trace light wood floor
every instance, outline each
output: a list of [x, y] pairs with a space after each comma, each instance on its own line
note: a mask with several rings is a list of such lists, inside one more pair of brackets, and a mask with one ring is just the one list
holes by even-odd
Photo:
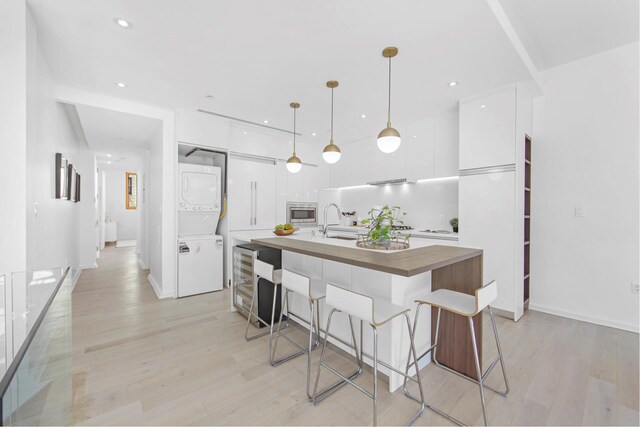
[[[307, 402], [304, 390], [306, 359], [299, 358], [273, 369], [268, 363], [266, 338], [247, 343], [244, 339], [244, 318], [229, 311], [227, 291], [175, 300], [157, 300], [144, 272], [136, 265], [135, 248], [107, 247], [100, 259], [99, 268], [83, 271], [73, 294], [73, 420], [74, 424], [129, 425], [284, 425], [354, 425], [371, 424], [371, 404], [369, 399], [351, 387], [344, 388], [315, 408]], [[519, 323], [497, 318], [512, 391], [507, 399], [487, 392], [489, 422], [495, 425], [639, 425], [638, 335], [613, 329], [530, 311]], [[429, 365], [422, 373], [427, 401], [470, 424], [481, 424], [482, 416], [476, 385]], [[417, 410], [417, 405], [398, 392], [391, 394], [381, 385], [378, 421], [380, 425], [401, 425]], [[448, 425], [447, 421], [434, 413], [426, 412], [415, 425]], [[485, 336], [485, 361], [495, 355], [494, 345], [488, 332]], [[487, 382], [496, 387], [502, 387], [498, 368]], [[331, 355], [334, 361], [346, 370], [352, 365], [337, 355]], [[371, 376], [365, 373], [359, 381], [367, 386], [371, 385]], [[335, 380], [328, 375], [324, 375], [325, 383]]]

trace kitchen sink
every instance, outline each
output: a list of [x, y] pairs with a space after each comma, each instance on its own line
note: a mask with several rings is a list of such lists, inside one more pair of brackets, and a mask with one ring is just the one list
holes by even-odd
[[327, 236], [327, 238], [344, 240], [353, 241], [357, 240], [357, 237], [347, 236], [337, 235], [339, 236]]

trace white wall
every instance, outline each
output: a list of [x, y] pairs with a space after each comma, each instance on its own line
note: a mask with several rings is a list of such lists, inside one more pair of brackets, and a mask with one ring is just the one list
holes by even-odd
[[26, 270], [26, 177], [27, 133], [26, 111], [27, 105], [27, 83], [26, 6], [24, 0], [3, 0], [0, 4], [0, 13], [3, 23], [0, 27], [0, 76], [2, 83], [2, 94], [0, 98], [0, 182], [4, 183], [3, 188], [3, 197], [0, 203], [0, 222], [3, 226], [3, 232], [0, 241], [0, 276], [16, 271]]
[[[80, 229], [86, 234], [86, 227], [80, 227], [80, 205], [87, 205], [87, 219], [81, 223], [91, 226], [93, 220], [93, 198], [83, 190], [80, 204], [65, 200], [55, 199], [55, 154], [60, 151], [82, 176], [81, 188], [91, 191], [93, 187], [93, 159], [84, 140], [66, 106], [56, 101], [53, 94], [53, 80], [45, 59], [37, 43], [37, 30], [29, 17], [29, 49], [28, 53], [29, 65], [28, 81], [29, 91], [27, 149], [28, 147], [26, 188], [27, 202], [27, 270], [33, 270], [71, 266], [74, 274], [79, 273], [80, 262], [78, 252]], [[88, 257], [94, 261], [89, 266], [95, 262], [95, 252], [89, 252]], [[37, 215], [35, 208], [37, 203]]]
[[137, 238], [139, 210], [135, 209], [126, 209], [126, 187], [125, 183], [126, 177], [126, 172], [137, 172], [137, 170], [105, 170], [105, 176], [106, 184], [105, 189], [106, 217], [117, 224], [117, 240], [134, 240]]
[[[638, 42], [554, 68], [543, 73], [545, 86], [544, 97], [535, 99], [532, 155], [531, 308], [611, 326], [638, 331], [638, 296], [631, 294], [631, 283], [639, 280], [639, 169]], [[575, 207], [584, 208], [585, 217], [574, 217]]]
[[458, 215], [458, 179], [444, 179], [397, 186], [370, 186], [340, 189], [340, 207], [342, 211], [357, 211], [356, 217], [368, 218], [368, 212], [373, 206], [380, 205], [400, 206], [403, 212], [407, 212], [403, 224], [413, 226], [415, 230], [434, 229], [443, 229], [451, 231], [449, 220]]
[[155, 137], [149, 153], [149, 167], [148, 171], [149, 183], [147, 194], [149, 211], [148, 210], [149, 250], [149, 261], [150, 275], [149, 279], [158, 294], [162, 293], [163, 274], [162, 267], [162, 237], [163, 233], [162, 222], [162, 195], [163, 191], [162, 168], [162, 136], [160, 132], [156, 139], [160, 139], [158, 144]]

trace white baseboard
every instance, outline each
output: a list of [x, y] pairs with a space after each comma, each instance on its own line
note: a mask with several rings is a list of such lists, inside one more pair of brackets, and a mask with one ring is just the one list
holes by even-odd
[[157, 281], [150, 273], [148, 276], [148, 280], [150, 283], [155, 292], [158, 299], [165, 299], [170, 298], [173, 296], [171, 295], [163, 295], [161, 289], [162, 289], [160, 283], [159, 285]]
[[72, 293], [75, 288], [76, 284], [83, 270], [84, 269], [77, 269], [79, 270], [75, 270], [73, 274], [72, 281], [71, 291]]
[[640, 333], [640, 328], [638, 324], [630, 324], [617, 322], [592, 316], [589, 316], [564, 310], [530, 303], [529, 308], [531, 310], [559, 316], [586, 322], [614, 328], [637, 333]]
[[143, 270], [147, 270], [148, 268], [144, 263], [140, 257], [138, 257], [137, 262], [141, 269]]

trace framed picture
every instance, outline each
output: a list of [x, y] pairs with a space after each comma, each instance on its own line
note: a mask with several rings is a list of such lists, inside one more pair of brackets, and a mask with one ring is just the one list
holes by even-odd
[[68, 160], [60, 153], [56, 153], [55, 160], [55, 198], [67, 200], [69, 195], [68, 190]]
[[81, 186], [81, 176], [80, 174], [76, 174], [76, 195], [75, 202], [80, 202]]
[[75, 203], [77, 197], [76, 193], [76, 189], [77, 185], [76, 186], [77, 171], [73, 164], [68, 164], [67, 180], [68, 180], [67, 192], [69, 200], [74, 201]]
[[126, 172], [126, 177], [125, 181], [126, 185], [126, 210], [137, 210], [137, 173], [133, 172]]

